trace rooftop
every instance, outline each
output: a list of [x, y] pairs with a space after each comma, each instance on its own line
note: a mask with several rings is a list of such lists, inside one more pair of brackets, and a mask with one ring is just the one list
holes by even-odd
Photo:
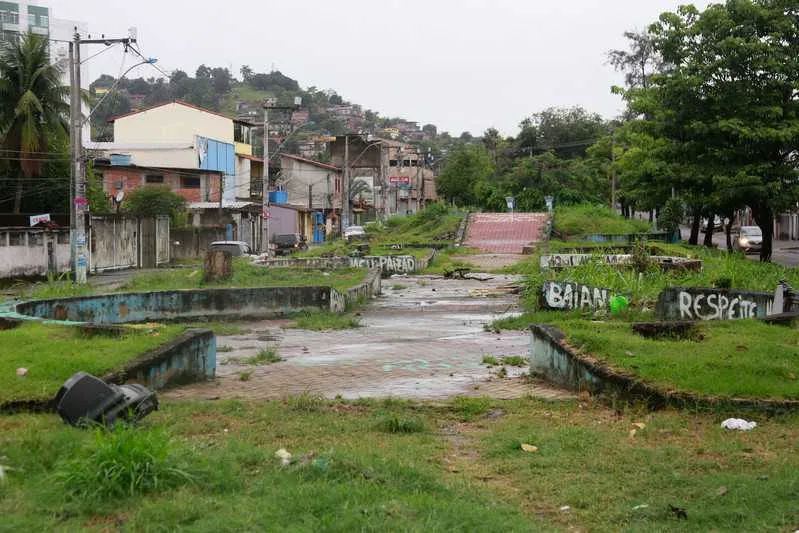
[[159, 104], [146, 108], [134, 111], [121, 115], [109, 118], [107, 122], [112, 123], [120, 119], [142, 113], [168, 105], [177, 104], [196, 110], [222, 117], [238, 123], [253, 126], [254, 124], [240, 119], [231, 117], [218, 112], [200, 107], [181, 100], [175, 100]]

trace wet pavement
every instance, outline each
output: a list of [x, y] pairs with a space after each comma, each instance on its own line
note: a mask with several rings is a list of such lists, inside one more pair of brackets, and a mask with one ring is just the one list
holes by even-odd
[[[277, 398], [309, 392], [331, 398], [392, 397], [422, 399], [441, 399], [462, 395], [510, 398], [531, 395], [547, 398], [568, 398], [569, 393], [523, 377], [529, 367], [506, 367], [507, 377], [498, 377], [499, 367], [490, 368], [481, 362], [484, 356], [528, 356], [529, 334], [522, 332], [490, 333], [483, 328], [494, 320], [520, 312], [519, 297], [501, 288], [518, 283], [519, 277], [490, 274], [491, 280], [447, 280], [434, 276], [395, 277], [384, 281], [384, 293], [361, 310], [363, 328], [338, 331], [317, 332], [286, 328], [288, 320], [267, 320], [238, 323], [245, 332], [235, 335], [217, 337], [218, 353], [217, 379], [214, 383], [195, 384], [164, 392], [164, 397], [201, 399], [234, 398], [258, 399]], [[271, 364], [250, 365], [245, 361], [264, 349], [272, 349], [284, 360]]]

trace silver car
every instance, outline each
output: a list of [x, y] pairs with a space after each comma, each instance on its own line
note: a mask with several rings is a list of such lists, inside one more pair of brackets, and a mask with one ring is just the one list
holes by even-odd
[[233, 257], [246, 256], [252, 256], [254, 255], [248, 243], [241, 241], [215, 241], [210, 244], [209, 249], [211, 251], [221, 251], [230, 253]]
[[762, 245], [762, 234], [761, 229], [757, 226], [742, 226], [738, 235], [735, 240], [735, 247], [746, 254], [760, 252]]

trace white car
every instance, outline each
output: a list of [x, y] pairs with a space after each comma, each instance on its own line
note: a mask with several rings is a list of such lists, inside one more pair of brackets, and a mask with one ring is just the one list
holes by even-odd
[[209, 249], [211, 251], [221, 251], [230, 253], [233, 257], [246, 256], [256, 257], [248, 243], [241, 241], [215, 241], [210, 244]]
[[754, 252], [760, 252], [762, 245], [762, 232], [759, 226], [742, 226], [738, 235], [734, 242], [735, 247], [746, 254]]
[[345, 241], [360, 240], [364, 240], [367, 236], [366, 232], [362, 226], [350, 226], [344, 230], [343, 236]]

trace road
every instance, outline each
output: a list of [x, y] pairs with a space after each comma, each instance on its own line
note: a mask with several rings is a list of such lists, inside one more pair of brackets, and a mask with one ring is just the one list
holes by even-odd
[[[775, 240], [773, 243], [772, 261], [777, 264], [794, 268], [799, 266], [799, 241], [785, 241]], [[726, 235], [722, 232], [715, 232], [713, 238], [713, 243], [720, 249], [726, 249]], [[687, 241], [690, 234], [690, 228], [682, 227], [682, 238]], [[748, 260], [759, 261], [759, 254], [747, 255]], [[704, 234], [700, 234], [700, 243], [704, 237]]]

